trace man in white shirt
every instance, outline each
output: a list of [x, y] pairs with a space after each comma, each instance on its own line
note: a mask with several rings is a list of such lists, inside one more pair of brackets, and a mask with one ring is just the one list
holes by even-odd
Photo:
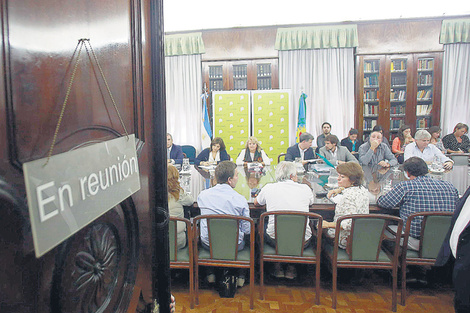
[[[294, 211], [309, 212], [309, 206], [312, 205], [314, 200], [312, 191], [308, 185], [296, 183], [298, 179], [295, 164], [284, 161], [278, 164], [276, 168], [276, 178], [277, 182], [265, 185], [254, 200], [254, 205], [266, 205], [266, 211]], [[274, 276], [279, 278], [284, 277], [290, 279], [296, 278], [296, 268], [289, 264], [285, 273], [281, 268], [279, 263], [276, 262]], [[266, 243], [275, 247], [275, 242], [274, 217], [270, 215], [265, 236]], [[311, 229], [307, 226], [305, 234], [305, 241], [310, 240], [311, 235]]]
[[424, 160], [425, 162], [430, 163], [436, 159], [443, 164], [444, 169], [452, 169], [453, 165], [453, 161], [448, 157], [443, 154], [435, 145], [429, 143], [431, 138], [431, 134], [425, 130], [418, 130], [415, 135], [415, 142], [409, 144], [405, 147], [404, 158], [405, 161], [410, 158], [414, 156], [418, 157]]

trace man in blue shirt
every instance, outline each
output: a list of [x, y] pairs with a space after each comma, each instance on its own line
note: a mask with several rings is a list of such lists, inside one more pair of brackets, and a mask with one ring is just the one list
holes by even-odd
[[[217, 185], [201, 192], [197, 198], [197, 202], [202, 214], [228, 214], [249, 217], [249, 207], [246, 199], [234, 190], [235, 187], [238, 181], [238, 173], [236, 164], [230, 161], [223, 161], [215, 168], [215, 176], [217, 181]], [[242, 221], [240, 224], [238, 245], [240, 251], [244, 246], [244, 234], [250, 234], [250, 224], [246, 221]], [[202, 220], [200, 225], [201, 229], [200, 235], [202, 243], [208, 247], [209, 243], [208, 236], [207, 224], [205, 220]]]
[[[238, 173], [236, 164], [230, 161], [221, 161], [215, 169], [215, 176], [217, 181], [217, 185], [201, 192], [196, 200], [202, 214], [225, 214], [249, 217], [249, 207], [246, 199], [234, 190], [238, 180]], [[238, 249], [241, 250], [245, 247], [244, 235], [250, 233], [250, 225], [248, 221], [240, 221], [239, 228]], [[209, 249], [209, 242], [207, 225], [207, 221], [202, 219], [200, 223], [200, 233], [201, 243], [204, 248]], [[244, 275], [244, 271], [240, 271], [238, 281], [238, 286], [242, 287], [245, 280]], [[208, 282], [215, 282], [215, 276], [209, 270]]]
[[[405, 224], [409, 215], [419, 212], [432, 211], [445, 211], [454, 212], [458, 196], [458, 191], [450, 182], [434, 179], [426, 175], [428, 172], [427, 164], [420, 157], [412, 157], [404, 162], [404, 168], [405, 176], [408, 176], [410, 180], [404, 181], [396, 185], [386, 194], [381, 196], [377, 201], [377, 205], [384, 208], [391, 209], [399, 206], [400, 212], [400, 216]], [[411, 226], [410, 233], [411, 237], [418, 239], [420, 235], [422, 218], [414, 218]]]

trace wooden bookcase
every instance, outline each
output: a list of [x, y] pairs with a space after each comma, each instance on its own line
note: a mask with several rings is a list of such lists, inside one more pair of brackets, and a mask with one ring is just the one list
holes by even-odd
[[390, 141], [395, 137], [399, 127], [404, 124], [411, 126], [413, 135], [417, 129], [427, 128], [434, 125], [439, 125], [441, 95], [442, 65], [442, 53], [430, 53], [426, 54], [371, 55], [363, 55], [357, 56], [356, 65], [356, 126], [362, 138], [366, 138], [375, 125], [381, 125], [384, 129], [384, 134]]

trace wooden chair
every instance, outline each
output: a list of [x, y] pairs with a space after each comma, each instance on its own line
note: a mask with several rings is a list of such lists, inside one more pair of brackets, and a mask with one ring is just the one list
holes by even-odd
[[[317, 225], [322, 225], [322, 217], [316, 213], [292, 211], [274, 211], [261, 214], [259, 226], [260, 242], [260, 299], [264, 299], [264, 262], [306, 263], [316, 264], [315, 271], [316, 275], [315, 280], [315, 304], [320, 305], [320, 271], [321, 241], [322, 231], [318, 232], [314, 226], [314, 221], [318, 223]], [[270, 216], [274, 217], [275, 221], [275, 234], [276, 248], [272, 247], [264, 242], [265, 225], [266, 219]], [[312, 234], [310, 246], [304, 249], [305, 241], [305, 233], [307, 222], [312, 232]]]
[[[406, 298], [406, 271], [407, 265], [433, 266], [443, 242], [450, 227], [453, 212], [418, 212], [410, 215], [407, 219], [403, 237], [403, 243], [401, 255], [402, 288], [401, 293], [401, 305], [405, 306]], [[408, 248], [408, 244], [412, 220], [417, 218], [422, 219], [419, 246], [419, 252]]]
[[[255, 232], [254, 221], [248, 217], [229, 215], [211, 214], [213, 215], [201, 215], [194, 218], [194, 225], [193, 229], [195, 241], [194, 249], [195, 279], [195, 290], [196, 306], [199, 302], [198, 296], [199, 282], [199, 266], [223, 267], [242, 268], [248, 268], [250, 272], [250, 309], [253, 309], [254, 301], [254, 262]], [[239, 226], [241, 221], [246, 221], [250, 223], [250, 244], [246, 243], [245, 247], [239, 251], [238, 248]], [[208, 231], [210, 251], [202, 247], [197, 246], [200, 235], [200, 221], [206, 218]]]
[[[396, 237], [394, 239], [396, 246], [392, 253], [382, 249], [382, 243], [385, 237], [385, 231], [388, 225], [393, 223], [398, 225], [397, 232], [401, 232], [403, 224], [402, 219], [390, 215], [376, 214], [357, 214], [353, 215], [348, 215], [338, 218], [335, 231], [334, 246], [324, 240], [323, 249], [327, 259], [332, 264], [333, 287], [332, 304], [332, 308], [336, 310], [337, 300], [337, 267], [343, 268], [380, 269], [388, 269], [392, 271], [392, 311], [396, 312], [397, 304], [397, 272], [399, 251], [398, 247], [400, 238]], [[339, 235], [341, 222], [346, 219], [351, 219], [352, 223], [351, 230], [346, 250], [339, 248]]]
[[[175, 217], [170, 217], [169, 230], [169, 238], [170, 264], [170, 268], [181, 269], [189, 269], [189, 284], [190, 304], [190, 308], [193, 309], [194, 307], [194, 262], [193, 257], [194, 253], [193, 244], [193, 234], [191, 222], [188, 219]], [[178, 249], [177, 244], [177, 222], [182, 222], [186, 224], [187, 242], [188, 242], [187, 246], [182, 249]]]
[[282, 162], [281, 161], [281, 159], [283, 156], [285, 161], [285, 159], [286, 153], [282, 153], [278, 155], [278, 163]]

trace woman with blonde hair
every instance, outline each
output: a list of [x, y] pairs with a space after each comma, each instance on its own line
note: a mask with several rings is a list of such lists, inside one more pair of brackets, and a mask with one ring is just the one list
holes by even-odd
[[255, 136], [250, 136], [247, 141], [245, 147], [239, 154], [236, 160], [236, 165], [247, 165], [247, 163], [257, 162], [263, 165], [270, 165], [270, 159], [264, 151], [260, 146], [259, 142]]
[[[327, 229], [326, 232], [327, 237], [331, 238], [335, 238], [335, 229], [337, 219], [345, 215], [354, 214], [369, 214], [369, 193], [367, 189], [362, 186], [364, 177], [364, 173], [360, 165], [354, 162], [348, 162], [337, 165], [338, 183], [339, 188], [335, 189], [329, 191], [327, 197], [331, 199], [336, 205], [334, 218], [333, 222], [323, 221], [322, 227]], [[350, 233], [351, 227], [351, 219], [342, 220], [339, 238], [339, 248], [346, 249], [347, 239]]]
[[[168, 163], [167, 170], [168, 202], [169, 212], [170, 216], [175, 217], [184, 218], [184, 211], [183, 206], [193, 205], [194, 201], [191, 195], [184, 193], [184, 191], [181, 187], [179, 183], [179, 173], [177, 169], [172, 165]], [[177, 221], [177, 245], [178, 249], [183, 249], [186, 245], [186, 223]]]

